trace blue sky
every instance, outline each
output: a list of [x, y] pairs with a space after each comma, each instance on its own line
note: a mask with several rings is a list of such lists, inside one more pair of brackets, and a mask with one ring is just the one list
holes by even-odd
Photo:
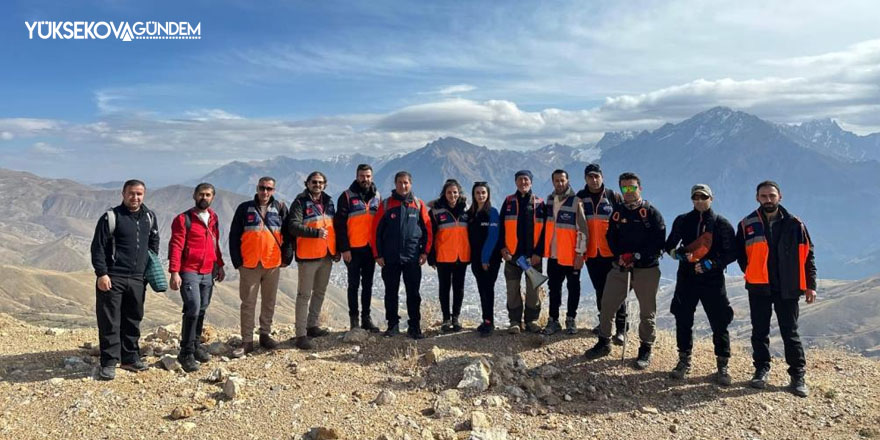
[[[557, 141], [574, 145], [597, 141], [605, 130], [653, 129], [665, 122], [676, 122], [715, 105], [727, 105], [778, 122], [795, 122], [831, 116], [844, 127], [862, 134], [880, 130], [880, 35], [876, 23], [880, 7], [871, 1], [802, 2], [642, 1], [554, 2], [252, 1], [136, 2], [110, 0], [95, 2], [6, 1], [0, 8], [0, 60], [0, 166], [91, 182], [122, 179], [136, 174], [163, 184], [196, 177], [228, 161], [264, 159], [278, 155], [316, 157], [355, 152], [382, 154], [414, 149], [438, 137], [452, 135], [492, 148], [532, 148]], [[25, 21], [187, 21], [201, 24], [200, 40], [29, 40]]]

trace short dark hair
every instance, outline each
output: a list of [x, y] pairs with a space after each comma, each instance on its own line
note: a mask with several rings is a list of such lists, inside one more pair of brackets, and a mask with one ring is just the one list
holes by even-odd
[[274, 183], [276, 183], [276, 179], [272, 177], [268, 176], [262, 176], [264, 177], [260, 177], [258, 181], [258, 184], [263, 182], [270, 181]]
[[210, 189], [212, 194], [212, 195], [216, 193], [215, 187], [211, 183], [203, 182], [201, 183], [200, 183], [195, 187], [193, 195], [195, 196], [197, 195], [202, 191], [206, 189]]
[[144, 182], [140, 180], [136, 179], [130, 179], [126, 181], [125, 180], [122, 191], [124, 193], [129, 187], [134, 186], [141, 186], [145, 188], [146, 190], [146, 186]]
[[328, 185], [328, 180], [325, 174], [319, 171], [312, 171], [307, 177], [304, 183], [306, 187], [307, 188], [310, 181], [311, 181], [313, 177], [318, 176], [319, 176], [323, 177], [325, 186]]
[[395, 174], [394, 179], [395, 184], [397, 180], [401, 177], [407, 177], [410, 181], [411, 182], [413, 181], [412, 176], [408, 171], [400, 171]]
[[359, 164], [356, 169], [356, 172], [369, 170], [370, 171], [374, 170], [373, 169], [370, 164], [365, 164], [361, 163], [363, 164]]
[[758, 184], [756, 188], [756, 194], [759, 193], [761, 188], [766, 187], [774, 187], [780, 195], [782, 192], [779, 186], [775, 181], [769, 180], [765, 180]]
[[636, 180], [639, 187], [641, 187], [641, 183], [640, 179], [638, 175], [632, 172], [625, 172], [620, 175], [618, 181], [618, 185], [621, 182], [625, 180]]
[[555, 175], [560, 174], [565, 174], [567, 180], [568, 178], [569, 180], [569, 176], [567, 172], [568, 171], [566, 171], [562, 169], [557, 169], [553, 171], [551, 175], [551, 180]]

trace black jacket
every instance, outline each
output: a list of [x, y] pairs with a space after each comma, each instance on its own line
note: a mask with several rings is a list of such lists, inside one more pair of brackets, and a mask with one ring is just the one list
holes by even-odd
[[[159, 254], [159, 244], [158, 219], [143, 203], [138, 211], [132, 213], [125, 205], [121, 204], [113, 209], [115, 216], [115, 230], [111, 237], [106, 212], [98, 221], [91, 245], [92, 264], [97, 276], [110, 275], [143, 279], [149, 250]], [[149, 211], [155, 220], [151, 226]]]
[[[348, 233], [348, 219], [350, 211], [350, 202], [344, 191], [338, 198], [336, 205], [336, 212], [334, 216], [334, 227], [336, 234], [336, 239], [337, 251], [339, 253], [351, 250]], [[371, 187], [365, 191], [361, 188], [356, 180], [350, 185], [349, 190], [359, 195], [366, 203], [378, 195], [376, 185], [371, 183]]]
[[372, 242], [373, 248], [373, 254], [375, 258], [384, 258], [386, 264], [394, 264], [418, 261], [421, 254], [429, 254], [432, 243], [432, 236], [431, 223], [427, 208], [424, 202], [418, 199], [411, 193], [404, 197], [392, 191], [391, 196], [383, 201], [374, 219], [375, 228], [375, 238]]
[[[243, 263], [243, 259], [241, 251], [241, 237], [244, 231], [245, 217], [250, 208], [258, 204], [256, 194], [253, 199], [242, 203], [237, 207], [230, 226], [228, 243], [229, 249], [230, 259], [233, 263], [233, 267], [237, 269], [241, 267]], [[284, 225], [284, 221], [288, 215], [288, 209], [284, 202], [277, 200], [273, 197], [270, 197], [269, 205], [274, 205], [282, 221], [281, 266], [287, 266], [292, 262], [294, 257], [295, 239], [285, 231]]]
[[478, 266], [482, 264], [500, 264], [501, 258], [500, 251], [503, 246], [501, 237], [499, 233], [500, 229], [500, 217], [497, 210], [493, 207], [487, 210], [477, 211], [470, 215], [468, 219], [468, 237], [471, 250], [471, 264]]
[[635, 209], [630, 209], [623, 204], [617, 205], [609, 222], [609, 226], [606, 236], [610, 249], [616, 259], [620, 256], [628, 253], [637, 254], [638, 258], [634, 262], [634, 268], [647, 268], [659, 265], [659, 258], [665, 244], [666, 234], [664, 219], [658, 210], [647, 202], [643, 200], [640, 206]]
[[[801, 220], [791, 214], [780, 205], [778, 209], [782, 217], [779, 224], [769, 235], [767, 240], [769, 249], [768, 270], [770, 281], [769, 285], [757, 285], [746, 283], [746, 287], [749, 292], [762, 293], [778, 292], [783, 298], [792, 299], [804, 294], [804, 290], [800, 290], [800, 274], [802, 269], [805, 274], [806, 288], [816, 290], [816, 269], [813, 248], [813, 244], [806, 227]], [[745, 232], [741, 221], [737, 227], [736, 246], [738, 254], [737, 260], [741, 269], [745, 272], [748, 262], [745, 251]], [[798, 246], [802, 230], [809, 243], [809, 249], [804, 266], [800, 267]], [[765, 225], [769, 223], [763, 213], [759, 212]]]
[[708, 252], [700, 261], [707, 260], [711, 261], [712, 268], [698, 275], [694, 270], [695, 262], [689, 262], [685, 260], [679, 260], [677, 278], [679, 282], [691, 280], [723, 285], [724, 281], [723, 273], [726, 266], [736, 260], [737, 256], [734, 231], [728, 220], [709, 209], [708, 211], [702, 213], [696, 210], [677, 216], [673, 223], [670, 234], [665, 243], [665, 251], [669, 252], [679, 247], [686, 246], [693, 242], [704, 233], [709, 231], [712, 235], [712, 243]]

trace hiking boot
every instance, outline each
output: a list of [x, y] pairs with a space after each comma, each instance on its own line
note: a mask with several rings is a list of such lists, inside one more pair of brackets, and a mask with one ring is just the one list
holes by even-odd
[[614, 345], [620, 346], [624, 345], [625, 339], [625, 330], [621, 329], [618, 329], [616, 333], [612, 336], [611, 340]]
[[408, 336], [413, 339], [416, 340], [424, 339], [426, 335], [424, 335], [419, 327], [410, 327], [407, 331]]
[[308, 336], [301, 336], [295, 338], [295, 347], [302, 350], [311, 350], [315, 348], [314, 344]]
[[598, 336], [600, 333], [600, 329], [601, 325], [599, 324], [598, 324], [596, 326], [591, 329], [591, 331], [593, 334]]
[[460, 322], [459, 317], [455, 315], [453, 315], [451, 324], [453, 333], [454, 332], [458, 332], [462, 330], [462, 326]]
[[558, 320], [551, 318], [548, 322], [547, 326], [543, 330], [543, 334], [549, 336], [554, 334], [560, 331], [561, 327], [559, 324]]
[[97, 380], [107, 381], [114, 380], [116, 373], [116, 366], [103, 366], [98, 369]]
[[650, 345], [646, 345], [642, 344], [639, 348], [637, 357], [633, 365], [635, 369], [642, 370], [646, 369], [650, 366], [651, 360], [651, 354], [652, 348]]
[[254, 350], [254, 345], [252, 341], [247, 342], [243, 342], [241, 346], [232, 351], [231, 356], [233, 358], [240, 358], [244, 356], [253, 352]]
[[728, 370], [728, 365], [729, 357], [725, 357], [718, 356], [716, 359], [717, 371], [715, 375], [715, 379], [716, 383], [722, 386], [731, 386], [732, 380]]
[[572, 335], [576, 334], [578, 331], [574, 317], [567, 317], [565, 322], [566, 332], [567, 334]]
[[809, 393], [809, 389], [805, 381], [804, 376], [792, 376], [788, 389], [796, 396], [801, 397], [807, 397]]
[[608, 338], [599, 337], [596, 344], [585, 352], [585, 357], [588, 359], [597, 359], [608, 355], [611, 351], [610, 339]]
[[517, 321], [513, 321], [515, 322], [511, 322], [509, 327], [508, 328], [508, 333], [511, 334], [520, 334], [522, 330], [521, 323]]
[[350, 317], [350, 329], [353, 330], [361, 326], [358, 318], [356, 317], [358, 316], [352, 316], [354, 317]]
[[761, 389], [766, 388], [767, 383], [769, 379], [770, 368], [769, 365], [757, 368], [752, 378], [749, 382], [749, 384], [752, 388]]
[[188, 355], [178, 356], [178, 361], [185, 372], [194, 372], [199, 370], [200, 366], [199, 362], [195, 360], [194, 355], [190, 354], [186, 354]]
[[206, 350], [202, 344], [197, 344], [196, 348], [194, 352], [194, 356], [197, 361], [201, 363], [208, 363], [211, 359], [211, 354]]
[[375, 326], [374, 324], [369, 316], [368, 316], [361, 318], [361, 328], [370, 332], [371, 332], [375, 333], [380, 331], [379, 327]]
[[542, 332], [542, 328], [534, 321], [530, 321], [526, 323], [525, 328], [527, 332], [534, 333], [540, 333]]
[[453, 328], [451, 320], [447, 319], [442, 322], [441, 327], [441, 333], [451, 333], [453, 330]]
[[399, 324], [395, 323], [396, 324], [390, 324], [389, 322], [389, 326], [382, 336], [387, 337], [393, 337], [399, 335], [400, 331], [399, 330]]
[[307, 336], [312, 337], [321, 337], [326, 336], [330, 334], [330, 332], [327, 328], [323, 328], [316, 326], [314, 327], [308, 327], [307, 330]]
[[494, 324], [490, 321], [486, 320], [477, 327], [477, 331], [481, 337], [486, 337], [491, 335], [494, 329]]
[[137, 359], [137, 360], [131, 363], [124, 363], [120, 365], [120, 368], [129, 371], [137, 373], [138, 372], [142, 372], [148, 370], [149, 368], [141, 359]]
[[279, 344], [270, 335], [262, 332], [259, 336], [259, 344], [260, 346], [269, 350], [273, 350], [277, 348]]
[[691, 354], [680, 353], [678, 363], [670, 373], [669, 376], [674, 379], [679, 380], [683, 379], [687, 376], [691, 369]]

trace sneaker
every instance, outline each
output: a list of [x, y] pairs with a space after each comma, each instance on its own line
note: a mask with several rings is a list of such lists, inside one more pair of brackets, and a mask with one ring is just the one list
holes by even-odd
[[618, 330], [612, 337], [611, 339], [613, 344], [619, 346], [620, 346], [624, 345], [625, 339], [625, 331], [621, 330]]
[[462, 326], [461, 324], [458, 316], [454, 316], [453, 315], [451, 324], [453, 333], [454, 332], [458, 332], [462, 330]]
[[647, 369], [650, 365], [651, 361], [651, 346], [647, 345], [641, 345], [639, 348], [638, 355], [634, 363], [634, 368], [639, 370], [643, 370]]
[[749, 384], [752, 388], [761, 389], [766, 388], [767, 383], [769, 379], [770, 367], [768, 366], [764, 366], [757, 368], [752, 378], [749, 382]]
[[396, 336], [400, 333], [399, 328], [399, 324], [394, 323], [396, 324], [390, 325], [389, 323], [389, 326], [382, 336], [386, 337], [392, 337]]
[[526, 331], [527, 331], [531, 333], [540, 333], [542, 332], [542, 328], [534, 321], [530, 321], [525, 324]]
[[269, 334], [261, 333], [259, 336], [259, 344], [260, 346], [269, 350], [273, 350], [277, 348], [279, 344]]
[[729, 357], [720, 357], [720, 356], [716, 358], [717, 371], [714, 376], [715, 382], [722, 386], [730, 386], [732, 382], [732, 379], [728, 371], [728, 365]]
[[576, 321], [574, 317], [567, 317], [565, 322], [566, 332], [567, 334], [572, 335], [577, 334], [578, 330], [576, 326]]
[[296, 337], [295, 342], [295, 347], [302, 350], [311, 350], [315, 348], [314, 344], [308, 336], [299, 336], [301, 337]]
[[809, 394], [809, 389], [805, 381], [804, 376], [792, 376], [789, 386], [789, 390], [796, 396], [806, 398]]
[[586, 351], [584, 355], [588, 359], [597, 359], [606, 356], [611, 353], [610, 339], [601, 337], [599, 337], [596, 344], [591, 348]]
[[185, 372], [194, 372], [199, 370], [200, 366], [199, 362], [195, 360], [194, 355], [192, 354], [182, 356], [178, 356], [178, 361]]
[[311, 327], [307, 328], [307, 336], [312, 337], [321, 337], [326, 336], [330, 334], [330, 332], [327, 328], [323, 328], [316, 326], [315, 327]]
[[485, 321], [477, 327], [477, 331], [481, 337], [486, 337], [491, 335], [494, 329], [494, 324], [490, 321]]
[[120, 365], [120, 368], [127, 371], [136, 372], [140, 372], [148, 370], [150, 368], [141, 360], [139, 359], [132, 363], [124, 363]]
[[425, 337], [420, 328], [416, 327], [410, 327], [407, 331], [408, 336], [413, 339], [416, 340], [424, 339]]
[[508, 333], [511, 334], [520, 334], [522, 330], [521, 323], [519, 322], [511, 322], [509, 327], [508, 328]]
[[687, 376], [691, 369], [691, 359], [690, 355], [686, 355], [680, 354], [678, 363], [674, 368], [669, 374], [672, 379], [681, 380]]
[[201, 363], [206, 363], [211, 360], [211, 356], [209, 352], [204, 347], [202, 344], [198, 344], [194, 353], [194, 356], [197, 361]]
[[547, 326], [543, 330], [543, 334], [549, 336], [554, 334], [560, 331], [561, 327], [559, 324], [558, 320], [551, 318], [548, 322]]
[[114, 380], [115, 378], [116, 366], [103, 366], [99, 368], [97, 378], [98, 380], [107, 381]]
[[232, 351], [231, 356], [233, 358], [240, 358], [244, 356], [253, 352], [254, 350], [254, 345], [252, 341], [247, 342], [243, 342], [241, 346]]
[[375, 333], [380, 331], [379, 327], [378, 327], [374, 324], [369, 316], [361, 318], [361, 328], [370, 332], [371, 332]]
[[444, 334], [453, 332], [453, 328], [451, 320], [446, 320], [442, 321], [441, 328], [441, 333], [445, 333]]

